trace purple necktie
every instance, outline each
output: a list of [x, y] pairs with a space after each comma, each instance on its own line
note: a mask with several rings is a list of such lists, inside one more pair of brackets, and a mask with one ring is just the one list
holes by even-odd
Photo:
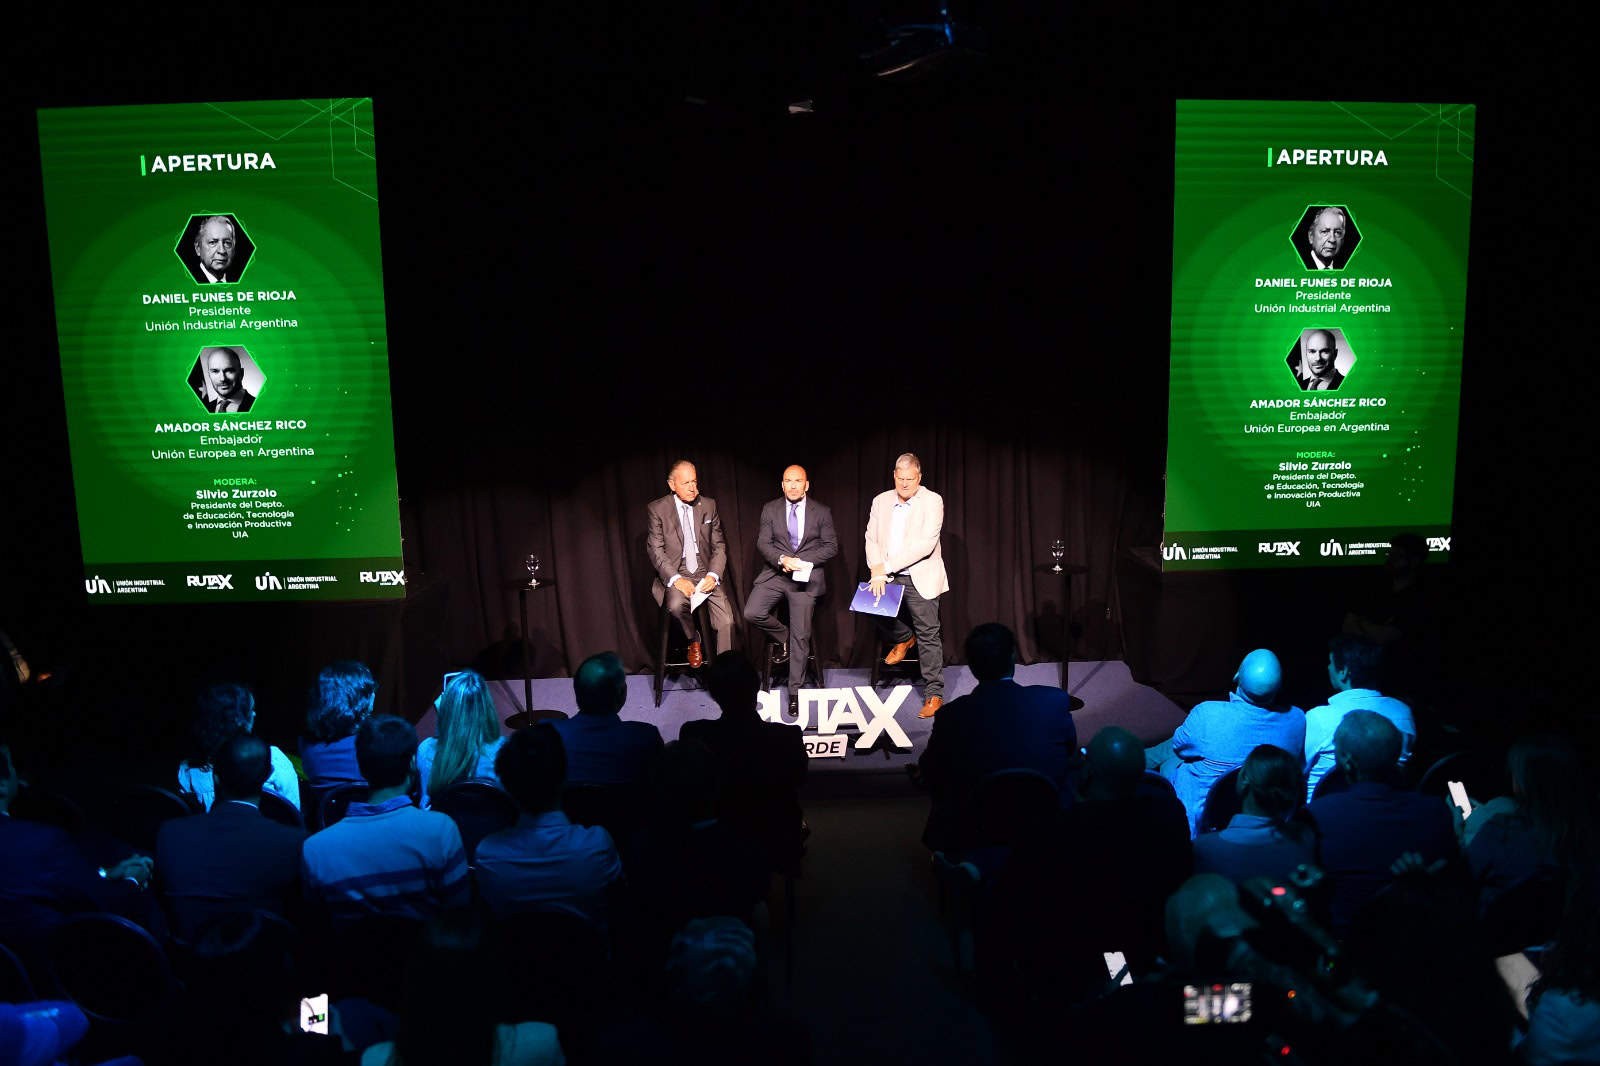
[[788, 528], [792, 548], [797, 550], [801, 541], [801, 537], [798, 514], [798, 502], [789, 503]]

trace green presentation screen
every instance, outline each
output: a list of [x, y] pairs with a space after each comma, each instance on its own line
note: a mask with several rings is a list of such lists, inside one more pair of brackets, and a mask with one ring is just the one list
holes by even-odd
[[375, 153], [370, 98], [40, 110], [38, 118], [59, 348], [87, 594], [91, 602], [172, 602], [392, 598], [404, 595], [381, 265]]
[[1367, 564], [1384, 554], [1390, 536], [1409, 531], [1426, 537], [1432, 560], [1449, 557], [1467, 273], [1475, 110], [1471, 105], [1188, 100], [1177, 105], [1169, 437], [1162, 555], [1168, 570]]

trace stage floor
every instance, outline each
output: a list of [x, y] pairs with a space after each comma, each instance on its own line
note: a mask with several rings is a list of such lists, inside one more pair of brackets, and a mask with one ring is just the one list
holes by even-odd
[[[808, 742], [824, 742], [829, 735], [846, 738], [833, 744], [844, 753], [811, 758], [811, 772], [896, 772], [921, 755], [934, 722], [915, 717], [922, 702], [918, 685], [910, 685], [895, 707], [892, 721], [911, 746], [904, 749], [886, 723], [873, 724], [886, 713], [882, 706], [895, 700], [895, 683], [884, 682], [874, 695], [868, 690], [869, 670], [825, 670], [825, 691], [812, 690], [805, 731]], [[1097, 730], [1109, 725], [1123, 726], [1149, 745], [1169, 737], [1186, 712], [1161, 693], [1134, 680], [1123, 661], [1086, 661], [1070, 663], [1068, 691], [1084, 704], [1074, 715], [1080, 743], [1085, 745]], [[660, 708], [653, 707], [652, 675], [642, 674], [628, 677], [628, 701], [619, 715], [624, 719], [650, 722], [658, 727], [665, 741], [675, 741], [684, 722], [718, 717], [719, 711], [708, 695], [689, 674], [668, 678]], [[532, 707], [574, 714], [577, 710], [569, 677], [532, 680]], [[519, 679], [490, 682], [503, 721], [524, 709], [524, 685]], [[1060, 663], [1043, 663], [1017, 667], [1016, 680], [1025, 685], [1059, 685]], [[977, 684], [966, 666], [950, 666], [945, 672], [947, 702], [972, 690]], [[435, 733], [435, 715], [431, 706], [418, 724], [419, 735], [426, 737]], [[774, 689], [775, 706], [787, 708], [786, 688]], [[858, 750], [854, 742], [864, 735], [873, 738], [870, 747]]]

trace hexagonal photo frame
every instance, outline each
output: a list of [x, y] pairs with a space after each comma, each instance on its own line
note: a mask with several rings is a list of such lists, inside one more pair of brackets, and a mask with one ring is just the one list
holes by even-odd
[[191, 215], [173, 250], [195, 283], [202, 285], [214, 284], [233, 285], [240, 281], [253, 256], [255, 245], [236, 216], [230, 213], [204, 212]]
[[215, 414], [248, 413], [256, 401], [265, 382], [265, 372], [243, 346], [212, 346], [201, 349], [188, 375], [188, 385], [191, 393], [206, 411]]
[[1285, 362], [1291, 372], [1298, 387], [1304, 391], [1336, 391], [1341, 387], [1356, 362], [1356, 357], [1340, 328], [1317, 327], [1303, 330], [1290, 349]]
[[1340, 271], [1344, 269], [1355, 252], [1362, 238], [1353, 215], [1345, 205], [1309, 204], [1289, 237], [1291, 243], [1305, 268], [1312, 271]]

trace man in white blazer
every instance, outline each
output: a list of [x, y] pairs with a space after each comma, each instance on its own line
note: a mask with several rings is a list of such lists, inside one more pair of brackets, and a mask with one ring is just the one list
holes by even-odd
[[949, 589], [940, 543], [944, 509], [942, 497], [921, 485], [922, 465], [917, 455], [907, 452], [897, 458], [893, 472], [895, 487], [874, 497], [865, 536], [865, 555], [871, 571], [870, 585], [874, 595], [881, 595], [890, 582], [905, 587], [900, 612], [895, 618], [878, 619], [879, 632], [894, 644], [883, 659], [887, 666], [901, 662], [914, 644], [917, 648], [925, 701], [918, 717], [932, 718], [943, 704], [943, 668], [938, 597]]

